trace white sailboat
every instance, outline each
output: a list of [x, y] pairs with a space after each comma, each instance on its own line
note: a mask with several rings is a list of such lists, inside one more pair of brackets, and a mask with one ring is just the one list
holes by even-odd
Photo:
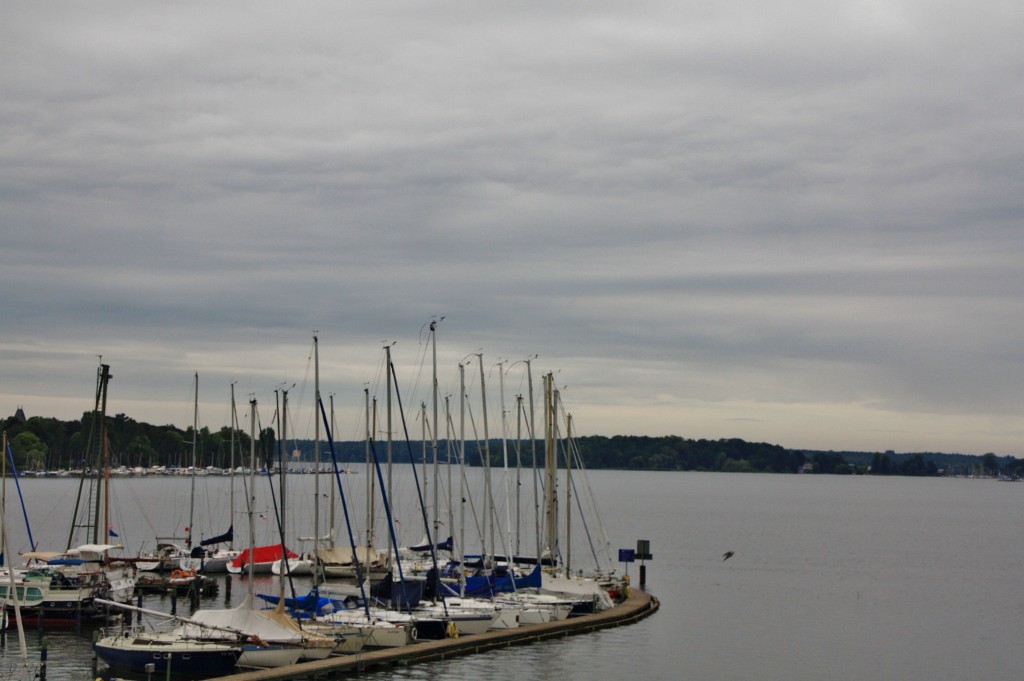
[[[247, 595], [242, 604], [232, 609], [204, 609], [196, 611], [176, 632], [183, 637], [197, 637], [202, 630], [215, 627], [214, 631], [238, 631], [250, 637], [250, 643], [244, 647], [238, 662], [239, 666], [272, 667], [294, 664], [301, 659], [323, 659], [335, 649], [336, 639], [313, 632], [304, 631], [297, 622], [285, 614], [283, 601], [273, 610], [256, 610], [254, 604], [253, 562], [248, 565]], [[247, 512], [249, 520], [249, 547], [255, 545], [255, 533], [253, 501], [256, 438], [256, 399], [250, 399], [250, 492], [247, 498]]]

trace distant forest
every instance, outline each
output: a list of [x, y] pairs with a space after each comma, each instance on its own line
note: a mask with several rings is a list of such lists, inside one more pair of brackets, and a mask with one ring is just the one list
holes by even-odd
[[[582, 436], [574, 439], [570, 450], [589, 469], [899, 475], [922, 476], [957, 475], [979, 475], [1017, 478], [1024, 474], [1024, 461], [1009, 456], [948, 454], [932, 452], [910, 453], [794, 450], [773, 444], [747, 442], [740, 439], [688, 439], [678, 436]], [[49, 470], [72, 470], [98, 466], [99, 436], [92, 412], [86, 412], [80, 420], [66, 421], [44, 417], [25, 418], [20, 412], [2, 421], [18, 471]], [[192, 465], [192, 428], [183, 430], [171, 425], [153, 426], [119, 414], [105, 419], [111, 466], [128, 468], [162, 466], [183, 468]], [[203, 427], [196, 441], [196, 466], [230, 467], [233, 439], [236, 466], [247, 464], [250, 456], [249, 434], [224, 427], [215, 432]], [[485, 450], [492, 466], [502, 466], [503, 452], [500, 440], [491, 440], [485, 447], [483, 442], [466, 442], [466, 465], [482, 465]], [[272, 466], [279, 455], [274, 429], [262, 429], [256, 447], [258, 466]], [[334, 442], [334, 455], [343, 464], [366, 461], [366, 442]], [[421, 441], [410, 442], [393, 442], [394, 461], [420, 463], [426, 450]], [[289, 441], [290, 467], [310, 466], [315, 446], [312, 440]], [[509, 465], [532, 466], [535, 453], [529, 442], [508, 442]], [[457, 460], [459, 443], [441, 441], [438, 452], [441, 461]], [[320, 446], [324, 461], [330, 461], [331, 449], [325, 441]], [[536, 443], [538, 464], [543, 458], [543, 442]], [[383, 459], [383, 442], [374, 444], [378, 455]], [[564, 460], [565, 441], [560, 441], [560, 460]]]

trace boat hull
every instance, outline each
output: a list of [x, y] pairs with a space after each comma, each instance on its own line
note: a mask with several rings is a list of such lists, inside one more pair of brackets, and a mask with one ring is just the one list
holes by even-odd
[[138, 673], [146, 673], [148, 664], [154, 665], [153, 670], [158, 675], [169, 674], [193, 678], [228, 675], [234, 673], [241, 650], [233, 646], [215, 643], [183, 640], [179, 641], [163, 638], [148, 638], [119, 635], [99, 639], [94, 646], [96, 654], [111, 668]]
[[239, 667], [254, 668], [274, 668], [297, 664], [303, 653], [302, 648], [286, 646], [270, 646], [244, 645], [237, 663]]

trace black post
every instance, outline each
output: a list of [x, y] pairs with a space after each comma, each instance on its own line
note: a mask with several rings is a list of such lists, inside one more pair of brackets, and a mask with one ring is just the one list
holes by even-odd
[[47, 649], [47, 639], [44, 637], [41, 642], [42, 644], [40, 650], [40, 664], [39, 677], [40, 681], [46, 681], [47, 658], [48, 654]]
[[639, 585], [642, 589], [646, 584], [646, 567], [644, 561], [653, 559], [653, 555], [650, 550], [650, 540], [638, 540], [637, 543], [636, 558], [640, 560], [641, 564], [639, 570]]

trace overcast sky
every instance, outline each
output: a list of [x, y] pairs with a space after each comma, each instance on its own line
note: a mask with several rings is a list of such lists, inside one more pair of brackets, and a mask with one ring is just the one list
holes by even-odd
[[[340, 440], [360, 437], [363, 386], [379, 394], [381, 346], [392, 341], [406, 405], [430, 399], [424, 325], [437, 315], [441, 393], [458, 400], [458, 362], [483, 351], [492, 435], [499, 433], [498, 361], [531, 357], [535, 376], [553, 370], [579, 434], [673, 434], [695, 438], [737, 437], [798, 448], [1024, 454], [1024, 56], [1024, 5], [1018, 2], [684, 0], [673, 2], [174, 2], [10, 2], [0, 8], [0, 287], [0, 412], [73, 418], [92, 408], [98, 354], [113, 368], [108, 411], [155, 423], [191, 424], [192, 372], [200, 373], [200, 425], [225, 426], [230, 385], [270, 406], [281, 383], [310, 404], [312, 332], [319, 331], [322, 391], [335, 394]], [[506, 401], [525, 390], [522, 363], [505, 374]], [[476, 413], [480, 413], [476, 359], [468, 367]]]

